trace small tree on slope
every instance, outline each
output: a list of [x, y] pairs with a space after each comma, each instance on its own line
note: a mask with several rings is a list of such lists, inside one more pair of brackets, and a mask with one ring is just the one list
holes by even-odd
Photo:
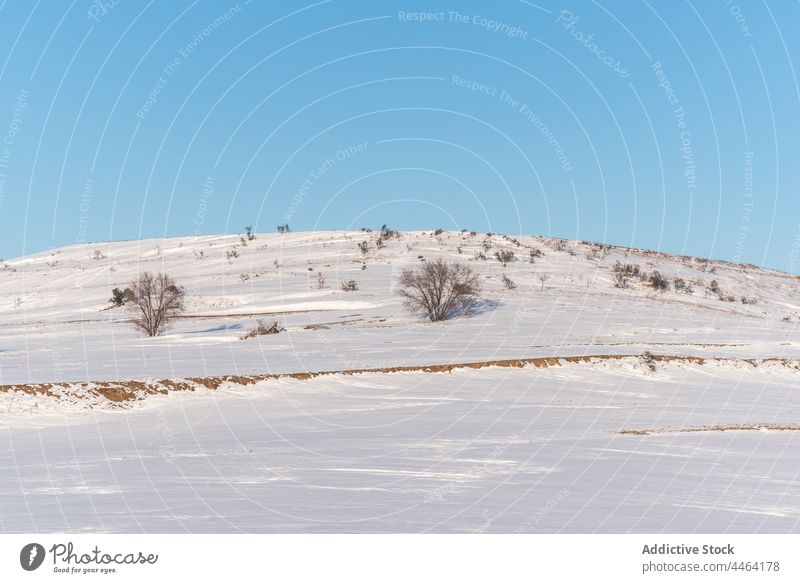
[[404, 270], [399, 278], [400, 288], [397, 293], [404, 299], [405, 306], [409, 311], [423, 315], [433, 322], [445, 320], [468, 313], [474, 309], [480, 290], [480, 278], [471, 268], [463, 264], [446, 262], [442, 258], [426, 263], [418, 268]]
[[134, 312], [134, 324], [149, 336], [156, 336], [167, 327], [171, 320], [180, 315], [185, 309], [184, 303], [185, 293], [183, 287], [177, 285], [171, 277], [164, 273], [156, 273], [144, 272], [130, 285], [131, 295], [128, 305]]

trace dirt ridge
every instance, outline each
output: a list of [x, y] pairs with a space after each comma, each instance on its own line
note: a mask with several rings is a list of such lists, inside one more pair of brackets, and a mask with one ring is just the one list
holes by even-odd
[[[268, 380], [287, 379], [306, 380], [322, 376], [367, 374], [371, 373], [388, 374], [407, 372], [446, 373], [462, 369], [478, 369], [490, 367], [504, 367], [523, 368], [529, 366], [545, 368], [567, 364], [589, 364], [630, 359], [643, 359], [643, 354], [596, 354], [590, 355], [556, 356], [493, 360], [445, 364], [386, 367], [247, 375], [223, 375], [166, 379], [15, 384], [0, 385], [0, 393], [17, 392], [35, 396], [39, 395], [59, 398], [66, 391], [84, 396], [102, 397], [111, 403], [121, 405], [127, 402], [141, 400], [153, 395], [165, 395], [172, 392], [191, 391], [206, 389], [215, 390], [226, 383], [245, 386]], [[776, 357], [757, 359], [745, 359], [656, 354], [650, 354], [647, 359], [657, 362], [676, 362], [693, 364], [702, 366], [708, 363], [745, 363], [757, 368], [761, 364], [774, 363], [800, 370], [800, 360]]]

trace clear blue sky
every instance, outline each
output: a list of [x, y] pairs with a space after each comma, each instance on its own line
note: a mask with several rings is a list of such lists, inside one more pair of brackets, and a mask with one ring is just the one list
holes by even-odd
[[470, 1], [154, 2], [76, 0], [37, 2], [7, 1], [0, 3], [0, 256], [6, 258], [82, 241], [239, 232], [248, 224], [266, 232], [287, 221], [293, 230], [361, 228], [385, 223], [400, 229], [468, 229], [585, 239], [758, 264], [800, 272], [800, 114], [799, 4], [786, 2], [584, 2]]

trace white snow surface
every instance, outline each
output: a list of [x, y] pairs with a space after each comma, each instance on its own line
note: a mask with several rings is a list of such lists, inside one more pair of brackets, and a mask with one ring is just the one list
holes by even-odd
[[[747, 266], [545, 238], [459, 233], [403, 233], [376, 250], [376, 232], [261, 233], [244, 245], [239, 234], [78, 245], [0, 263], [0, 384], [68, 383], [359, 369], [572, 355], [631, 355], [548, 367], [457, 369], [449, 373], [406, 372], [326, 375], [304, 380], [281, 378], [244, 386], [229, 383], [216, 390], [170, 393], [115, 407], [101, 397], [31, 395], [11, 388], [0, 394], [0, 532], [797, 532], [800, 519], [800, 435], [769, 428], [798, 422], [798, 367], [764, 358], [799, 359], [800, 280], [788, 274]], [[395, 289], [400, 270], [440, 257], [467, 262], [484, 276], [483, 301], [476, 315], [431, 325], [405, 312]], [[128, 308], [108, 308], [112, 287], [123, 287], [142, 271], [166, 271], [187, 289], [187, 314], [157, 338], [146, 338], [130, 324]], [[687, 281], [693, 292], [657, 291], [637, 280], [631, 289], [614, 288], [611, 267], [618, 261]], [[276, 335], [240, 339], [259, 319], [278, 320], [287, 330]], [[651, 372], [640, 356], [643, 352], [708, 359], [658, 363]], [[745, 424], [756, 430], [681, 432], [687, 428]], [[500, 249], [513, 250], [517, 259], [504, 268], [493, 256]], [[341, 281], [357, 280], [357, 291], [340, 291]], [[356, 245], [363, 240], [371, 247], [365, 259]], [[727, 301], [708, 289], [713, 279], [718, 285]], [[502, 284], [503, 273], [516, 282], [513, 290]], [[657, 431], [648, 435], [618, 433], [642, 429]], [[317, 272], [325, 273], [326, 286], [318, 289]], [[529, 248], [545, 253], [529, 263]]]

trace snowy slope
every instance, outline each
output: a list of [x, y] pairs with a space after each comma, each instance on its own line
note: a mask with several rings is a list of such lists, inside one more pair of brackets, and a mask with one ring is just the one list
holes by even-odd
[[[797, 277], [759, 268], [543, 238], [460, 233], [405, 233], [376, 250], [377, 232], [321, 232], [257, 236], [244, 245], [240, 236], [182, 238], [75, 246], [4, 262], [0, 268], [0, 385], [0, 531], [225, 532], [797, 532], [800, 521], [800, 345], [795, 339], [800, 310]], [[438, 257], [467, 261], [485, 277], [481, 312], [449, 323], [428, 324], [404, 312], [393, 285], [401, 269]], [[187, 288], [187, 314], [159, 338], [145, 338], [130, 325], [126, 308], [109, 308], [110, 289], [124, 286], [143, 270], [166, 271]], [[617, 261], [685, 280], [693, 291], [657, 291], [641, 280], [624, 290], [614, 286], [612, 268]], [[504, 360], [503, 366], [459, 367], [446, 372], [374, 372], [303, 377], [296, 373], [476, 363]], [[112, 402], [93, 389], [111, 381], [134, 387], [154, 387], [130, 401]], [[279, 320], [286, 330], [277, 335], [241, 339], [258, 318]], [[505, 268], [492, 256], [502, 248], [518, 257]], [[512, 359], [585, 356], [592, 359], [562, 358], [524, 364]], [[191, 378], [202, 377], [191, 391], [171, 390]], [[358, 291], [341, 292], [339, 282], [356, 279]], [[363, 240], [371, 249], [364, 259], [356, 245]], [[514, 290], [502, 284], [503, 273], [516, 282]], [[271, 373], [295, 373], [293, 378], [265, 378]], [[318, 272], [325, 273], [326, 286], [318, 289]], [[544, 253], [530, 263], [531, 247]], [[219, 375], [255, 375], [246, 380]], [[722, 293], [709, 291], [713, 279]]]
[[[322, 232], [260, 235], [243, 247], [240, 236], [181, 238], [75, 246], [4, 262], [0, 274], [0, 323], [5, 333], [0, 354], [0, 384], [329, 370], [555, 355], [651, 352], [745, 357], [800, 357], [800, 345], [794, 338], [800, 316], [799, 279], [783, 273], [623, 249], [598, 250], [595, 245], [521, 236], [516, 243], [504, 236], [461, 233], [403, 233], [381, 250], [374, 249], [377, 233]], [[425, 324], [404, 313], [394, 291], [396, 277], [403, 268], [420, 264], [421, 260], [439, 257], [468, 261], [485, 276], [485, 309], [474, 317], [439, 325]], [[107, 309], [112, 287], [123, 288], [143, 270], [166, 271], [188, 289], [187, 315], [160, 338], [145, 338], [125, 321], [130, 317], [125, 308]], [[638, 281], [632, 290], [613, 287], [611, 268], [617, 260], [685, 279], [694, 293], [658, 292]], [[278, 336], [239, 340], [258, 317], [279, 319], [288, 331]], [[513, 250], [518, 259], [504, 269], [492, 256], [500, 249]], [[735, 302], [722, 301], [706, 289], [713, 279]], [[357, 280], [357, 292], [341, 292], [340, 281]], [[371, 251], [362, 263], [358, 242], [367, 240]], [[508, 291], [500, 280], [505, 272], [518, 286]], [[529, 248], [541, 249], [545, 256], [528, 262]], [[327, 281], [323, 290], [317, 287], [318, 272], [323, 272]], [[756, 305], [741, 304], [741, 297], [757, 299]], [[488, 260], [474, 259], [481, 252]], [[540, 274], [549, 276], [542, 286]]]

